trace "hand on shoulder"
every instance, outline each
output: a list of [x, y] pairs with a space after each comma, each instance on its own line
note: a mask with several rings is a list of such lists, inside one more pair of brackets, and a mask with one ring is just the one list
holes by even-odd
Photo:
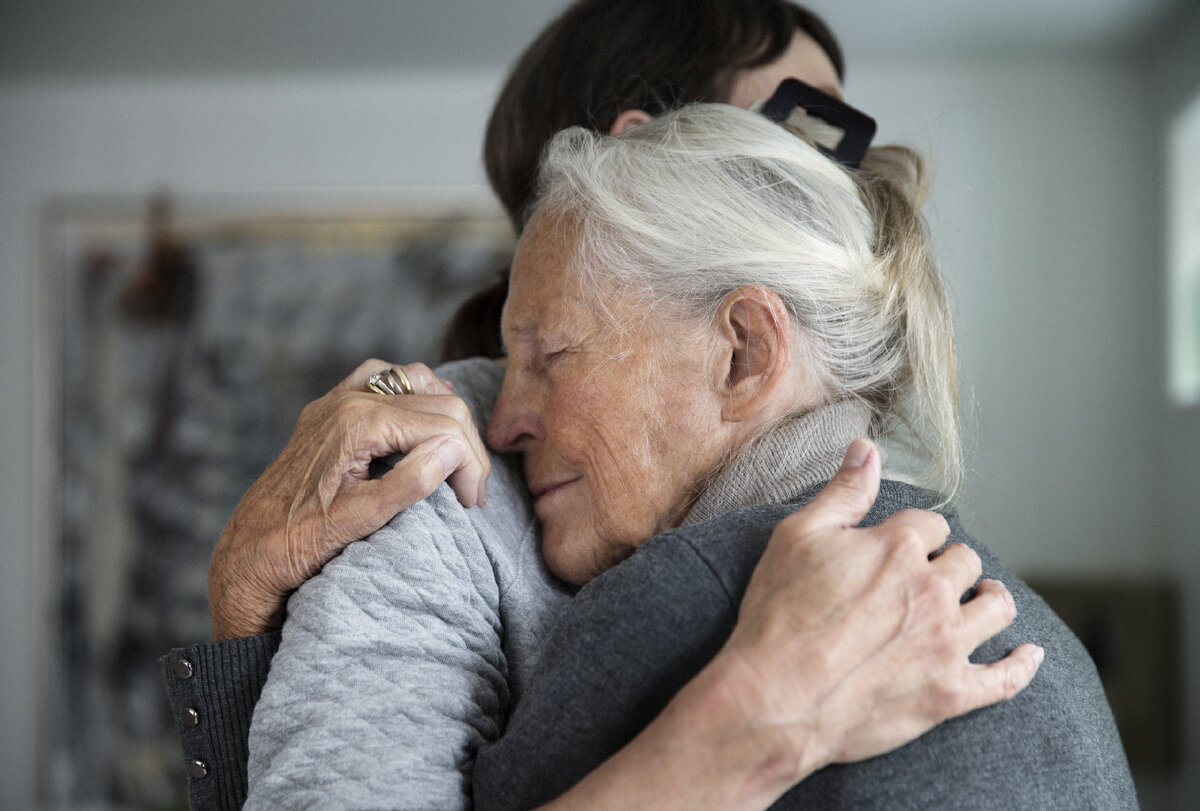
[[[1044, 652], [1035, 645], [1021, 645], [1003, 660], [987, 665], [972, 665], [967, 658], [982, 642], [1009, 626], [1017, 612], [1005, 585], [993, 580], [979, 581], [982, 566], [976, 553], [962, 543], [948, 546], [938, 555], [950, 532], [945, 519], [937, 513], [915, 509], [896, 513], [875, 527], [856, 528], [878, 496], [881, 457], [872, 443], [860, 439], [850, 446], [839, 473], [811, 503], [778, 525], [745, 593], [735, 630], [721, 655], [742, 692], [740, 702], [762, 724], [786, 734], [792, 754], [782, 775], [787, 784], [829, 763], [859, 761], [901, 746], [945, 720], [1011, 697], [1032, 681]], [[979, 582], [974, 597], [963, 604], [959, 599]]]

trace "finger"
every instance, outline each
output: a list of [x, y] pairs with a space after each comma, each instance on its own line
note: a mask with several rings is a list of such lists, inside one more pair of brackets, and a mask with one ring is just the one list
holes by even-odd
[[465, 447], [452, 437], [436, 437], [415, 447], [381, 478], [357, 483], [341, 490], [330, 508], [330, 524], [342, 530], [341, 534], [328, 536], [329, 554], [335, 554], [351, 541], [367, 536], [381, 528], [396, 514], [430, 495], [465, 459]]
[[1045, 657], [1044, 649], [1034, 644], [1025, 644], [1016, 648], [1001, 660], [985, 665], [970, 665], [970, 671], [967, 675], [968, 682], [962, 696], [962, 705], [954, 715], [960, 714], [1004, 700], [1010, 699], [1030, 684]]
[[[433, 413], [449, 414], [457, 419], [463, 427], [463, 434], [471, 443], [473, 451], [478, 458], [486, 458], [486, 450], [475, 426], [473, 416], [462, 400], [455, 395], [452, 384], [440, 378], [423, 362], [394, 367], [403, 371], [413, 389], [413, 395], [379, 395], [374, 392], [363, 392], [388, 399], [387, 406], [407, 410], [423, 410]], [[394, 366], [369, 366], [369, 364], [384, 362], [371, 359], [360, 365], [353, 374], [344, 381], [352, 384], [362, 377], [363, 383], [355, 388], [363, 390], [366, 380], [371, 375]], [[486, 494], [482, 490], [478, 498], [485, 498]], [[438, 397], [452, 398], [444, 401]], [[473, 430], [468, 431], [468, 423]], [[426, 400], [421, 397], [434, 398]]]
[[933, 511], [916, 509], [906, 509], [890, 516], [875, 527], [876, 534], [913, 543], [913, 550], [926, 557], [930, 557], [944, 546], [950, 534], [950, 528], [944, 516]]
[[852, 527], [858, 524], [868, 513], [878, 493], [880, 478], [880, 456], [877, 448], [870, 440], [858, 439], [849, 446], [840, 469], [810, 504], [783, 521], [793, 530], [803, 534], [823, 529]]
[[440, 378], [426, 365], [422, 363], [414, 363], [399, 367], [404, 371], [414, 389], [414, 393], [418, 395], [454, 395], [453, 388]]
[[963, 617], [966, 629], [973, 637], [971, 641], [972, 649], [1002, 631], [1010, 625], [1017, 615], [1017, 609], [1010, 593], [1004, 584], [997, 580], [985, 579], [977, 585], [974, 597], [962, 604]]
[[[350, 430], [360, 438], [354, 445], [365, 458], [360, 458], [361, 463], [397, 452], [408, 452], [419, 443], [440, 435], [454, 435], [465, 443], [474, 460], [486, 470], [490, 470], [490, 459], [469, 407], [461, 398], [451, 394], [382, 395], [357, 391], [340, 394], [340, 412], [333, 423], [334, 430]], [[424, 372], [434, 380], [438, 380], [426, 367]]]
[[334, 390], [364, 390], [368, 379], [374, 374], [394, 368], [402, 369], [412, 385], [415, 394], [454, 394], [453, 386], [435, 375], [427, 365], [420, 363], [403, 365], [371, 357], [357, 366], [354, 371], [339, 383]]
[[375, 358], [371, 358], [364, 361], [336, 386], [334, 390], [360, 390], [364, 388], [367, 380], [371, 375], [383, 369], [392, 367], [397, 364]]
[[[415, 501], [428, 496], [444, 479], [450, 485], [460, 503], [465, 507], [477, 506], [482, 481], [490, 472], [490, 465], [480, 466], [462, 442], [457, 437], [448, 436], [434, 438], [417, 446], [383, 478], [399, 476], [411, 479], [411, 488], [408, 482], [395, 482], [396, 491], [406, 499], [411, 498]], [[489, 461], [485, 455], [484, 462]]]
[[[490, 469], [490, 457], [470, 409], [462, 399], [450, 393], [383, 398], [387, 405], [403, 416], [396, 417], [402, 420], [409, 420], [414, 412], [422, 412], [435, 418], [441, 416], [448, 417], [456, 423], [458, 429], [455, 433], [466, 442], [470, 454], [482, 469], [482, 478], [478, 480], [479, 490], [472, 499], [472, 503], [482, 503], [486, 498], [485, 482]], [[421, 384], [443, 389], [443, 383], [425, 366], [424, 373], [430, 379]], [[452, 473], [451, 483], [457, 491], [462, 477]], [[427, 433], [419, 438], [423, 440], [432, 435]]]
[[958, 593], [962, 594], [976, 584], [982, 574], [982, 563], [977, 553], [965, 544], [957, 543], [947, 547], [931, 559], [931, 563], [935, 569], [951, 580], [958, 588]]

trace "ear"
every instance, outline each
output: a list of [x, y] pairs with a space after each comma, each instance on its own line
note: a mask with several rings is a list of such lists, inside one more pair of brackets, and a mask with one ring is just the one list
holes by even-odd
[[621, 112], [614, 121], [609, 130], [609, 135], [619, 135], [635, 127], [653, 120], [653, 116], [643, 110], [637, 109], [628, 109]]
[[762, 287], [746, 286], [727, 295], [718, 310], [716, 327], [720, 337], [721, 365], [715, 372], [718, 386], [723, 390], [722, 416], [726, 422], [741, 422], [773, 419], [795, 408], [800, 388], [793, 365], [794, 342], [790, 315], [777, 295]]

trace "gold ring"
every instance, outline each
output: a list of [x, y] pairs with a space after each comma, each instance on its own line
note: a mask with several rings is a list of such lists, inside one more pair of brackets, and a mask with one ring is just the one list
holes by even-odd
[[390, 379], [394, 386], [398, 385], [400, 394], [409, 395], [415, 394], [415, 389], [410, 380], [401, 367], [393, 367], [389, 370], [390, 374]]
[[368, 379], [366, 385], [373, 392], [384, 395], [409, 395], [414, 394], [415, 390], [406, 374], [400, 367], [392, 367], [372, 374]]

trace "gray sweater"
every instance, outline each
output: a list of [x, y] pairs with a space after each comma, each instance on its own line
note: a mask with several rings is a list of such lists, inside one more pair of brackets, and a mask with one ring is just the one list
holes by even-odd
[[[524, 688], [548, 615], [569, 596], [547, 573], [537, 553], [535, 531], [522, 478], [512, 459], [494, 456], [488, 503], [484, 508], [463, 509], [447, 486], [401, 513], [368, 540], [353, 543], [289, 600], [287, 621], [266, 684], [254, 712], [249, 741], [249, 808], [316, 807], [452, 808], [469, 806], [474, 753], [482, 743], [497, 739], [513, 703]], [[438, 372], [453, 381], [480, 424], [485, 426], [503, 374], [495, 363], [478, 360], [443, 366]]]
[[[653, 538], [630, 558], [583, 588], [547, 635], [531, 688], [517, 707], [501, 740], [478, 753], [475, 775], [475, 805], [485, 809], [530, 808], [558, 796], [631, 740], [718, 651], [734, 627], [742, 594], [777, 522], [816, 495], [812, 486], [783, 504], [748, 507]], [[1047, 657], [1031, 685], [1013, 699], [946, 722], [908, 745], [864, 762], [831, 766], [810, 776], [782, 797], [776, 807], [816, 809], [1041, 808], [1132, 808], [1137, 802], [1128, 764], [1096, 670], [1085, 649], [1044, 602], [980, 544], [968, 537], [950, 512], [951, 542], [966, 542], [980, 554], [985, 576], [1002, 580], [1011, 591], [1019, 611], [1015, 623], [972, 653], [974, 663], [996, 661], [1023, 641], [1044, 645]], [[805, 426], [798, 422], [772, 434], [755, 455], [774, 464], [740, 466], [739, 475], [756, 468], [759, 482], [742, 487], [725, 475], [718, 484], [754, 502], [781, 481], [804, 481]], [[905, 508], [930, 509], [936, 497], [907, 484], [885, 480], [865, 524], [872, 525]]]

